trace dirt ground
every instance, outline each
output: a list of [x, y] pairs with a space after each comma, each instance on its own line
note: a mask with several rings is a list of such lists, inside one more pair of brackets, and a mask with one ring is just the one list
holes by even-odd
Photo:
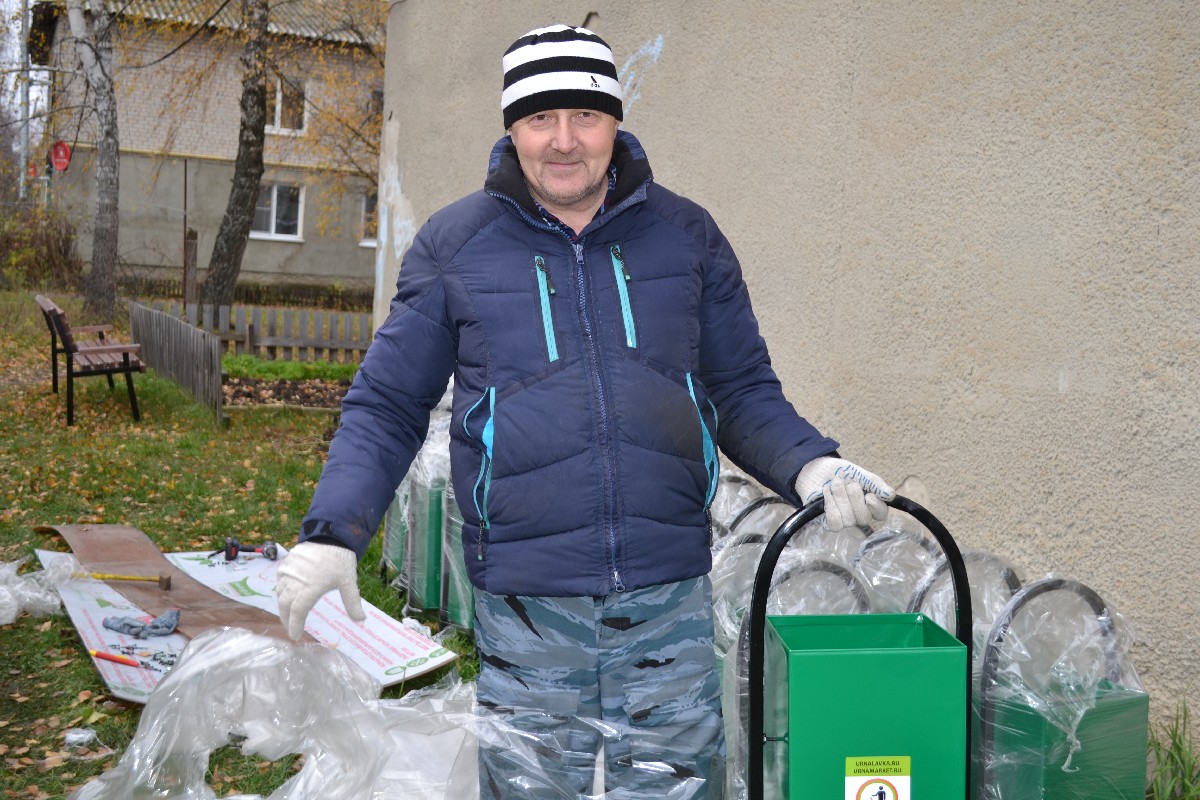
[[349, 387], [349, 381], [301, 380], [303, 381], [246, 379], [228, 378], [223, 386], [225, 404], [234, 406], [253, 405], [292, 405], [339, 409], [342, 398]]

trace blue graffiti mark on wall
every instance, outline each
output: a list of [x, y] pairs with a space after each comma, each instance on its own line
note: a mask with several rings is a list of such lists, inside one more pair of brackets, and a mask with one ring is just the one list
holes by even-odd
[[664, 45], [664, 36], [660, 34], [653, 40], [645, 43], [625, 60], [618, 73], [618, 79], [622, 86], [624, 94], [624, 113], [627, 118], [630, 110], [640, 95], [640, 85], [646, 73], [646, 69], [658, 61]]

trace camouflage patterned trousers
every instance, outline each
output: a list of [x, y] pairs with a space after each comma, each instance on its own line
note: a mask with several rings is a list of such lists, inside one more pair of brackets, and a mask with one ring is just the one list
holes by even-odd
[[603, 749], [606, 798], [667, 799], [719, 798], [724, 780], [724, 748], [719, 677], [715, 668], [710, 581], [705, 577], [597, 598], [513, 597], [476, 592], [476, 637], [482, 668], [477, 682], [480, 783], [482, 800], [563, 800], [591, 796], [597, 754]]

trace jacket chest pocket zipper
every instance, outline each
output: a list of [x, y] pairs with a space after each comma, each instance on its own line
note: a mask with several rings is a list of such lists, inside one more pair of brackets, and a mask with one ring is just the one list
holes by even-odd
[[619, 245], [613, 245], [609, 250], [614, 271], [615, 281], [617, 287], [626, 337], [626, 346], [634, 350], [638, 347], [637, 334], [632, 311], [628, 284], [631, 280], [631, 276], [625, 262]]
[[559, 359], [551, 311], [550, 300], [556, 293], [543, 257], [535, 255], [534, 259], [535, 271], [538, 287], [541, 315], [548, 356], [551, 363]]
[[[479, 534], [476, 553], [478, 560], [483, 561], [485, 544], [490, 524], [488, 517], [488, 496], [490, 489], [493, 454], [494, 430], [495, 387], [488, 387], [480, 398], [464, 415], [463, 428], [469, 438], [480, 442], [483, 448], [479, 473], [473, 488], [472, 497], [479, 520]], [[467, 424], [472, 415], [486, 400], [488, 405], [487, 409], [488, 415], [479, 437], [473, 436]]]

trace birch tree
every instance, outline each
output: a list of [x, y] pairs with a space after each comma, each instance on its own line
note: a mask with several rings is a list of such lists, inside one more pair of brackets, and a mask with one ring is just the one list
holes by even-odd
[[263, 158], [266, 118], [266, 53], [269, 13], [268, 0], [243, 0], [243, 28], [246, 38], [242, 61], [244, 70], [240, 108], [239, 140], [234, 174], [226, 210], [216, 237], [207, 277], [201, 289], [200, 304], [232, 305], [242, 260], [252, 224], [264, 168]]
[[119, 138], [117, 105], [113, 79], [113, 18], [100, 2], [89, 3], [89, 12], [85, 14], [81, 0], [66, 0], [67, 19], [85, 80], [92, 96], [96, 118], [96, 135], [95, 180], [96, 212], [93, 234], [92, 267], [83, 284], [85, 315], [98, 319], [110, 319], [113, 313], [115, 300], [115, 278], [118, 259]]

